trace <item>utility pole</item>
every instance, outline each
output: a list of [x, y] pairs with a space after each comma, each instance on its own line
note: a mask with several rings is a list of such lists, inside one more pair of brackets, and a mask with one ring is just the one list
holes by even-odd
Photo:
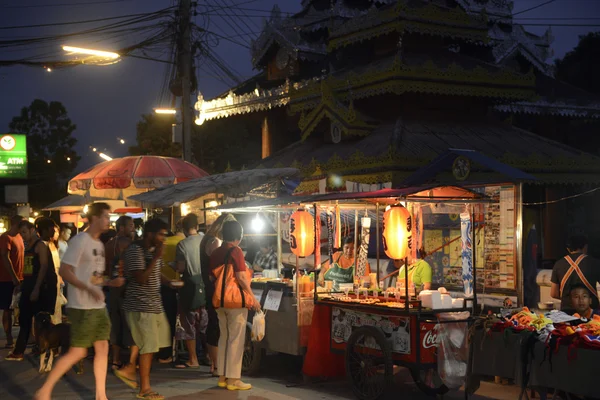
[[182, 117], [182, 133], [183, 161], [192, 162], [192, 151], [191, 138], [193, 119], [193, 109], [190, 98], [191, 96], [191, 75], [193, 68], [192, 57], [191, 34], [191, 8], [192, 4], [191, 0], [180, 0], [179, 15], [179, 49], [178, 66], [182, 87], [182, 101], [181, 105]]

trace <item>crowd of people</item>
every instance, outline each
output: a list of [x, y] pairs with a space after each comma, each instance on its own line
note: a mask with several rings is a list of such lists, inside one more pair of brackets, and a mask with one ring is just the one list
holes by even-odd
[[[4, 360], [21, 362], [31, 335], [33, 317], [40, 312], [50, 313], [55, 324], [68, 321], [71, 333], [71, 348], [59, 358], [36, 395], [38, 399], [49, 399], [54, 387], [61, 377], [88, 354], [88, 349], [93, 348], [97, 400], [106, 399], [105, 381], [108, 370], [130, 387], [136, 389], [138, 398], [155, 400], [165, 398], [151, 388], [150, 373], [152, 362], [173, 363], [176, 368], [200, 368], [201, 361], [209, 364], [218, 386], [231, 390], [247, 390], [252, 386], [240, 380], [248, 309], [261, 309], [257, 301], [249, 301], [239, 306], [212, 304], [216, 285], [222, 271], [224, 265], [232, 264], [234, 272], [232, 284], [241, 288], [243, 298], [254, 299], [250, 287], [250, 273], [239, 245], [243, 236], [243, 228], [232, 215], [222, 214], [204, 234], [200, 232], [197, 215], [189, 214], [180, 221], [180, 233], [170, 234], [166, 223], [158, 218], [145, 222], [142, 237], [136, 237], [134, 221], [130, 217], [122, 216], [116, 222], [116, 234], [106, 235], [110, 227], [109, 205], [95, 202], [88, 207], [88, 228], [72, 237], [69, 227], [59, 228], [51, 218], [41, 217], [33, 223], [14, 216], [9, 230], [0, 237], [0, 306], [3, 311], [3, 325], [7, 339], [6, 346], [13, 349]], [[19, 333], [15, 343], [12, 335], [14, 296], [19, 292], [18, 311]], [[184, 342], [189, 358], [179, 360], [174, 350], [174, 339]], [[265, 246], [260, 264], [267, 264], [271, 251]], [[198, 358], [198, 347], [202, 352], [202, 359]], [[67, 289], [64, 296], [61, 289], [65, 285]]]

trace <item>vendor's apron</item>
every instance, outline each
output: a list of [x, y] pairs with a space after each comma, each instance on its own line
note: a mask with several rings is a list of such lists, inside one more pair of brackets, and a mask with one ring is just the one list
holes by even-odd
[[336, 261], [333, 264], [326, 272], [324, 276], [324, 280], [335, 281], [339, 284], [342, 283], [354, 283], [354, 278], [355, 262], [348, 268], [342, 268], [339, 262], [340, 258], [344, 255], [340, 255]]
[[[416, 270], [416, 265], [412, 267], [414, 268], [410, 268], [408, 272], [408, 287], [411, 288], [413, 284], [413, 281], [414, 273]], [[406, 282], [405, 277], [401, 277], [402, 268], [399, 273], [397, 278], [397, 282], [404, 283]], [[401, 267], [404, 268], [404, 272], [406, 273], [405, 267]]]
[[582, 260], [588, 256], [582, 253], [574, 262], [570, 256], [565, 256], [565, 259], [571, 266], [563, 278], [560, 284], [560, 294], [562, 298], [564, 288], [568, 280], [574, 272], [577, 274], [582, 282], [594, 296], [597, 302], [599, 301], [597, 292], [596, 288], [591, 285], [580, 269], [579, 265]]

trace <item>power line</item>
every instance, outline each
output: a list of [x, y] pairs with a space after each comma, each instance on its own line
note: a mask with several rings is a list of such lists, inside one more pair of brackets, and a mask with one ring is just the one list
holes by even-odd
[[40, 24], [30, 25], [11, 26], [5, 27], [0, 27], [0, 30], [23, 29], [28, 28], [49, 27], [54, 26], [58, 26], [71, 25], [91, 23], [111, 20], [135, 17], [148, 16], [153, 14], [162, 13], [172, 9], [171, 7], [151, 13], [145, 13], [125, 15], [88, 20], [76, 21], [57, 23]]
[[599, 190], [600, 190], [600, 187], [597, 187], [584, 192], [569, 196], [567, 196], [554, 200], [547, 201], [541, 202], [523, 203], [521, 204], [525, 206], [538, 205], [542, 205], [553, 204], [567, 200], [579, 197], [593, 193]]
[[104, 4], [115, 3], [119, 3], [132, 1], [134, 0], [106, 0], [104, 1], [100, 1], [68, 3], [47, 4], [33, 5], [0, 5], [0, 8], [5, 9], [13, 9], [34, 8], [44, 8], [53, 7], [76, 6], [83, 6]]
[[512, 17], [537, 9], [550, 4], [556, 1], [557, 0], [549, 0], [542, 3], [540, 4], [518, 12], [513, 14], [512, 13]]

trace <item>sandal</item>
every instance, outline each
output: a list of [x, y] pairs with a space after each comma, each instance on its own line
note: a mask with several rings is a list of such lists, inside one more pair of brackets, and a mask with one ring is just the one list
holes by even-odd
[[199, 369], [201, 365], [193, 366], [186, 363], [183, 364], [174, 365], [176, 366], [173, 368], [180, 369]]
[[113, 362], [112, 364], [111, 362], [111, 369], [114, 370], [118, 370], [122, 368], [124, 364], [122, 363], [117, 363]]
[[163, 400], [166, 398], [163, 396], [156, 392], [149, 392], [147, 393], [142, 394], [138, 394], [137, 393], [136, 398], [140, 399], [153, 400]]
[[5, 358], [5, 361], [23, 361], [24, 359], [24, 355], [22, 354], [18, 355], [13, 353], [9, 353]]
[[117, 369], [113, 371], [114, 375], [129, 387], [132, 389], [139, 389], [139, 385], [138, 385], [137, 381], [129, 379], [129, 378], [124, 375]]

